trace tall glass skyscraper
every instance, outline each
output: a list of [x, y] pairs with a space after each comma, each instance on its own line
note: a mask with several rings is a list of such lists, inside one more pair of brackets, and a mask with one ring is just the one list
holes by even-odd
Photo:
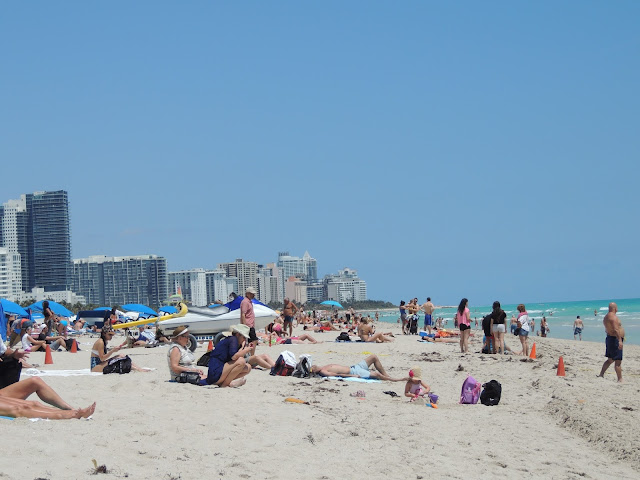
[[70, 228], [68, 206], [68, 195], [65, 190], [47, 192], [37, 192], [25, 195], [27, 215], [27, 248], [29, 260], [28, 269], [29, 273], [28, 284], [23, 286], [27, 292], [34, 287], [42, 287], [47, 291], [66, 290], [70, 289], [71, 255]]
[[156, 308], [165, 303], [168, 296], [166, 258], [150, 255], [119, 257], [110, 257], [99, 255], [81, 259], [73, 259], [73, 291], [83, 295], [90, 304], [111, 306], [132, 303], [140, 303]]
[[71, 253], [70, 230], [67, 191], [62, 191], [38, 192], [24, 195], [18, 200], [9, 200], [0, 207], [0, 246], [7, 248], [9, 252], [20, 254], [19, 267], [22, 279], [22, 290], [29, 291], [37, 286], [49, 291], [67, 290], [70, 286], [71, 278]]

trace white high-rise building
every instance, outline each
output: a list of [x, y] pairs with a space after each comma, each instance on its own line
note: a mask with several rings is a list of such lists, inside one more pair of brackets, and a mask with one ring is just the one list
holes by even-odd
[[5, 247], [0, 247], [0, 298], [4, 298], [11, 301], [19, 301], [22, 288], [22, 281], [20, 267], [20, 254], [9, 251], [9, 249]]
[[278, 275], [280, 282], [280, 298], [276, 299], [281, 302], [285, 296], [285, 282], [289, 277], [294, 276], [309, 282], [313, 281], [317, 279], [317, 260], [311, 257], [306, 250], [302, 258], [289, 255], [289, 252], [279, 252], [277, 265], [278, 269]]
[[258, 283], [257, 279], [258, 271], [258, 264], [254, 262], [247, 262], [242, 259], [236, 259], [235, 262], [221, 263], [218, 265], [218, 269], [222, 269], [228, 278], [237, 277], [237, 290], [234, 292], [239, 295], [244, 295], [246, 288], [251, 287], [258, 289]]
[[174, 293], [178, 292], [179, 286], [183, 296], [183, 298], [186, 302], [190, 302], [194, 306], [204, 306], [208, 305], [207, 292], [207, 286], [206, 271], [202, 268], [196, 268], [196, 269], [171, 272], [168, 273], [168, 288], [170, 292]]
[[259, 267], [257, 281], [258, 279], [258, 297], [260, 301], [266, 304], [277, 301], [278, 297], [279, 285], [278, 269], [272, 262], [263, 267]]
[[348, 268], [344, 268], [336, 275], [325, 275], [324, 282], [326, 287], [327, 299], [340, 302], [359, 301], [363, 301], [367, 299], [367, 291], [366, 282], [357, 276], [357, 271]]
[[211, 304], [215, 302], [220, 302], [224, 303], [228, 302], [228, 297], [232, 292], [237, 293], [238, 280], [237, 277], [227, 277], [225, 270], [218, 268], [218, 269], [206, 271], [206, 288], [207, 304]]

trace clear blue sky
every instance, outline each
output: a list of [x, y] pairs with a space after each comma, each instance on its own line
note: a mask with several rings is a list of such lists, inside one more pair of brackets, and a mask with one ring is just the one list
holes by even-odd
[[499, 299], [505, 302], [638, 297], [640, 106], [640, 3], [635, 1], [447, 2], [69, 2], [4, 2], [0, 8], [2, 201], [36, 190], [67, 189], [71, 203], [73, 256], [157, 254], [167, 257], [170, 270], [211, 266], [238, 258], [264, 263], [275, 261], [279, 250], [300, 256], [307, 250], [318, 260], [321, 275], [351, 266], [368, 282], [369, 298], [395, 301], [429, 295], [438, 303], [457, 303], [463, 295], [475, 306]]

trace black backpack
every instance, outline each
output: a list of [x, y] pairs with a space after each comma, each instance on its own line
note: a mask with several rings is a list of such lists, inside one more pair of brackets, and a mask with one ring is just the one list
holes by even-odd
[[337, 338], [336, 340], [337, 342], [348, 341], [350, 342], [351, 340], [349, 334], [346, 332], [341, 332]]
[[493, 406], [498, 405], [500, 401], [502, 388], [500, 383], [495, 380], [491, 380], [490, 382], [483, 384], [483, 390], [480, 396], [480, 400], [483, 405], [489, 406]]
[[113, 358], [108, 360], [108, 364], [103, 368], [103, 374], [109, 374], [113, 373], [124, 374], [131, 372], [132, 362], [128, 355], [123, 358]]

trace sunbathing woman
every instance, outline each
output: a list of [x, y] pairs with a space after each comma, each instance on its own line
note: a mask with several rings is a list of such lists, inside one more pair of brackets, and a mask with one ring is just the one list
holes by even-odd
[[271, 326], [271, 331], [276, 337], [276, 344], [302, 344], [306, 341], [313, 344], [321, 343], [323, 342], [319, 342], [309, 334], [304, 334], [297, 336], [286, 338], [280, 335], [284, 335], [282, 327], [278, 324], [274, 324], [276, 325]]
[[372, 342], [381, 343], [394, 341], [393, 340], [391, 331], [386, 334], [381, 332], [375, 333], [373, 326], [368, 324], [367, 318], [362, 318], [360, 325], [358, 327], [358, 334], [361, 340], [365, 342], [374, 343]]
[[[96, 406], [95, 401], [91, 406], [81, 409], [75, 409], [67, 403], [50, 387], [39, 377], [33, 377], [0, 389], [0, 415], [4, 416], [13, 417], [56, 419], [87, 418], [94, 413]], [[25, 400], [35, 392], [39, 398], [52, 406], [46, 406], [39, 402]]]
[[[120, 350], [126, 345], [126, 341], [122, 344], [116, 347], [109, 349], [107, 347], [108, 342], [113, 338], [115, 331], [108, 322], [105, 322], [101, 332], [101, 336], [94, 344], [91, 351], [90, 366], [91, 372], [102, 372], [108, 363], [109, 357]], [[142, 372], [149, 372], [149, 369], [142, 368], [133, 363], [131, 365], [131, 369]], [[116, 358], [125, 358], [124, 354]]]

